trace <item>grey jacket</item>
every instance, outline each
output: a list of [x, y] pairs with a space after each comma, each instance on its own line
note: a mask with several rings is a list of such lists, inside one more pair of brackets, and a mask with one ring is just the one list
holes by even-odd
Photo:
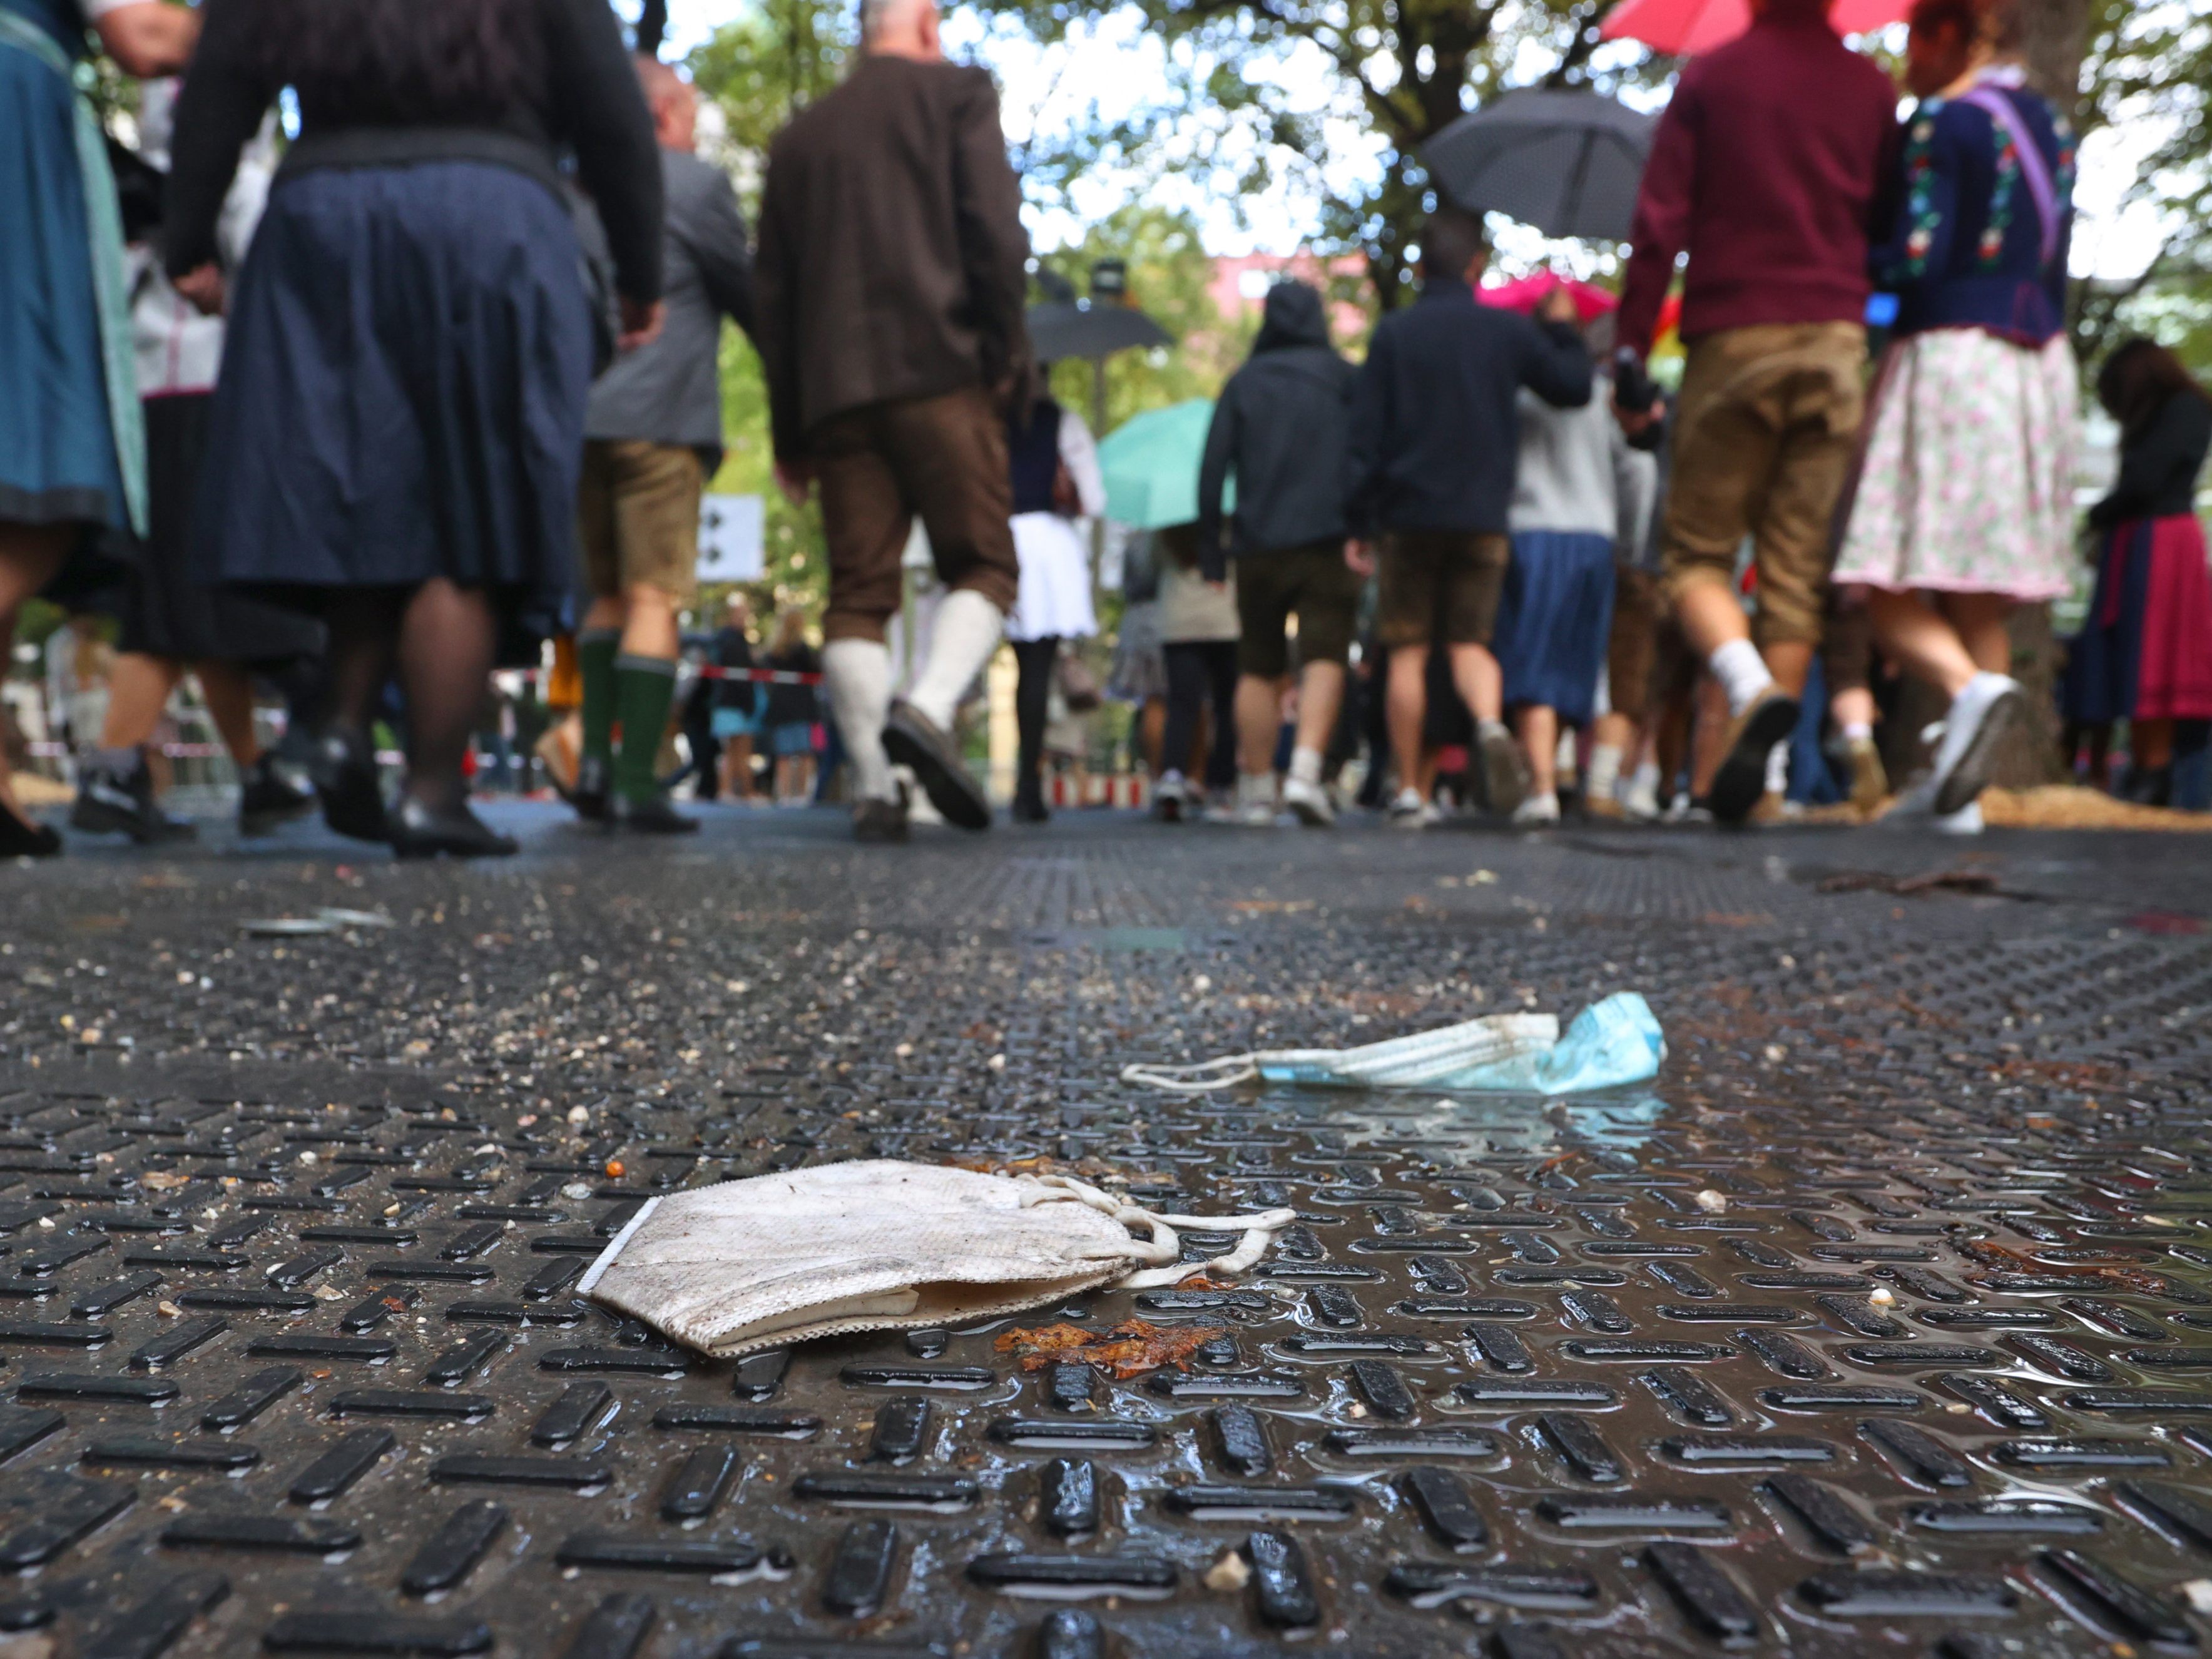
[[726, 314], [751, 337], [756, 325], [752, 258], [735, 192], [720, 169], [688, 152], [660, 151], [665, 191], [665, 245], [666, 321], [659, 337], [651, 344], [619, 356], [592, 386], [585, 434], [590, 439], [639, 440], [698, 448], [719, 457], [723, 443], [719, 365], [721, 319]]

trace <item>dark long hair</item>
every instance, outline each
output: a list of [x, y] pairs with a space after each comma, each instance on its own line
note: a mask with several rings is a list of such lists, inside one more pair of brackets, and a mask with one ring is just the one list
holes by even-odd
[[2099, 373], [2096, 389], [2100, 404], [2122, 427], [2124, 440], [2135, 438], [2149, 425], [2174, 394], [2185, 392], [2210, 403], [2212, 398], [2172, 351], [2148, 337], [2136, 336], [2123, 341], [2111, 351]]
[[258, 0], [264, 66], [271, 82], [293, 86], [317, 119], [335, 124], [408, 125], [479, 124], [526, 100], [543, 82], [543, 38], [536, 0]]

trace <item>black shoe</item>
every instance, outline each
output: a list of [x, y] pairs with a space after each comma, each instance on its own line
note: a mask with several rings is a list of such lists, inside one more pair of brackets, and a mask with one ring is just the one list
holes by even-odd
[[992, 823], [992, 811], [981, 787], [970, 775], [951, 739], [935, 722], [902, 699], [892, 705], [882, 739], [890, 760], [912, 769], [933, 806], [947, 822], [969, 830], [987, 830]]
[[239, 812], [239, 834], [245, 838], [268, 835], [282, 824], [305, 817], [314, 810], [314, 795], [295, 786], [276, 766], [274, 755], [264, 754], [242, 777]]
[[61, 836], [50, 827], [24, 819], [0, 806], [0, 858], [41, 858], [57, 856], [62, 850]]
[[309, 770], [326, 825], [334, 832], [351, 839], [372, 842], [386, 842], [390, 838], [390, 829], [374, 758], [368, 740], [334, 728], [318, 736]]
[[1025, 790], [1018, 792], [1011, 810], [1011, 817], [1015, 823], [1042, 823], [1050, 821], [1052, 814], [1039, 790]]
[[574, 782], [568, 794], [568, 800], [580, 817], [588, 822], [604, 823], [609, 820], [611, 792], [610, 767], [606, 761], [589, 755], [580, 761]]
[[897, 799], [866, 799], [854, 808], [853, 821], [855, 841], [861, 843], [903, 843], [908, 840], [909, 831], [907, 803], [903, 798]]
[[517, 842], [487, 827], [465, 805], [444, 812], [436, 811], [408, 797], [391, 812], [387, 836], [396, 856], [402, 860], [429, 859], [442, 854], [462, 858], [511, 855], [519, 850]]
[[150, 774], [143, 759], [128, 774], [118, 774], [96, 765], [86, 767], [81, 775], [77, 795], [68, 820], [72, 828], [89, 833], [122, 833], [140, 846], [194, 839], [197, 826], [164, 813], [155, 800]]
[[1768, 757], [1774, 745], [1790, 738], [1799, 720], [1799, 701], [1771, 686], [1729, 723], [1723, 757], [1708, 793], [1713, 817], [1720, 824], [1734, 827], [1745, 823], [1765, 793]]
[[701, 826], [698, 820], [678, 811], [664, 793], [657, 793], [643, 799], [635, 799], [617, 793], [608, 798], [609, 821], [612, 828], [620, 830], [653, 835], [677, 835], [696, 833]]

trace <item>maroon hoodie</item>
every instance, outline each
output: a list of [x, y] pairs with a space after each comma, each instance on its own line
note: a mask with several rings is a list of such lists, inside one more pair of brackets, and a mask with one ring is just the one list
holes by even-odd
[[1871, 289], [1867, 270], [1869, 239], [1887, 216], [1898, 159], [1897, 95], [1887, 76], [1869, 59], [1848, 49], [1827, 25], [1826, 0], [1775, 0], [1744, 35], [1686, 65], [1659, 125], [1640, 189], [1618, 322], [1620, 343], [1648, 351], [1678, 254], [1689, 252], [1680, 331], [1685, 340], [1751, 325], [1861, 320]]

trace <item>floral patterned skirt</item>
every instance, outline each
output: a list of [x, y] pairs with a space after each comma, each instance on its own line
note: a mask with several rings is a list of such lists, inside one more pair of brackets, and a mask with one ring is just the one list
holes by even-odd
[[2076, 362], [2064, 335], [2032, 349], [1972, 328], [1931, 330], [1895, 341], [1882, 358], [1870, 404], [1856, 476], [1838, 516], [1839, 545], [1833, 579], [1838, 585], [2006, 594], [2023, 602], [2057, 598], [2072, 586], [2075, 514], [2069, 491], [2078, 426]]

